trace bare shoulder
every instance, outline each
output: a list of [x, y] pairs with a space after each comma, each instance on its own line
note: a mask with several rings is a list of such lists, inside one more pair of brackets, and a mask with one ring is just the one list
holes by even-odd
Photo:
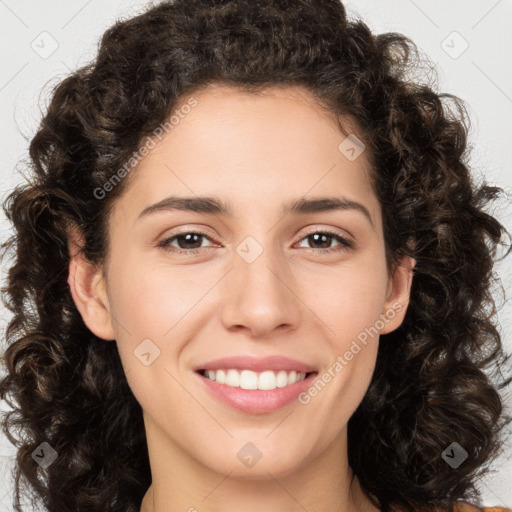
[[458, 503], [455, 507], [455, 512], [512, 512], [512, 508], [500, 507], [502, 506], [490, 507], [479, 507], [475, 505], [468, 503]]

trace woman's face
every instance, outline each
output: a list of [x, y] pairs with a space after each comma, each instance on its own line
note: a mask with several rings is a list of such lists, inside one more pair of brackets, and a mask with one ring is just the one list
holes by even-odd
[[[179, 121], [142, 160], [123, 195], [115, 203], [110, 220], [110, 248], [105, 267], [107, 278], [97, 293], [110, 313], [104, 317], [83, 313], [87, 325], [102, 338], [115, 338], [131, 389], [143, 409], [149, 449], [165, 465], [168, 456], [178, 453], [218, 473], [250, 478], [282, 477], [327, 453], [339, 454], [345, 448], [347, 423], [369, 387], [377, 355], [378, 334], [392, 331], [401, 323], [407, 306], [411, 271], [401, 267], [393, 276], [387, 274], [380, 205], [370, 185], [367, 154], [337, 129], [334, 118], [322, 111], [305, 91], [295, 87], [275, 88], [261, 96], [213, 86], [194, 96], [197, 105], [180, 111]], [[230, 208], [228, 213], [180, 209], [164, 202], [171, 197], [196, 200], [204, 196]], [[207, 367], [218, 380], [228, 369], [228, 384], [210, 380], [198, 371]], [[339, 201], [342, 207], [327, 209], [328, 203], [307, 203], [326, 198]], [[292, 385], [294, 368], [308, 377]], [[242, 387], [273, 388], [245, 390], [236, 385], [240, 375]], [[293, 202], [301, 208], [284, 213]]]

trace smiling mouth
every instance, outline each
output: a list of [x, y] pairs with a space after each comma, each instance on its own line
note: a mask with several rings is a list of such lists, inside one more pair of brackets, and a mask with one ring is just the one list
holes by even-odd
[[225, 369], [211, 370], [202, 369], [197, 372], [202, 376], [212, 381], [232, 387], [250, 390], [274, 390], [272, 389], [287, 387], [304, 380], [317, 372], [303, 372], [279, 370], [266, 370], [262, 372], [255, 372], [251, 370]]

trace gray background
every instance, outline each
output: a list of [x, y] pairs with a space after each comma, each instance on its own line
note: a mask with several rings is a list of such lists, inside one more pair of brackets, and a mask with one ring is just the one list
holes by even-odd
[[[466, 101], [472, 120], [470, 142], [474, 147], [471, 163], [474, 173], [505, 188], [512, 195], [512, 147], [510, 121], [512, 113], [512, 0], [356, 0], [346, 3], [350, 16], [357, 12], [375, 32], [397, 31], [410, 36], [437, 67], [439, 75], [439, 90], [457, 95]], [[0, 170], [0, 198], [23, 178], [14, 171], [17, 161], [27, 156], [28, 140], [35, 132], [41, 114], [48, 102], [48, 91], [71, 71], [88, 62], [95, 54], [101, 34], [118, 18], [130, 17], [147, 2], [123, 0], [104, 2], [97, 0], [48, 0], [39, 2], [26, 0], [0, 0], [0, 24], [2, 64], [0, 68], [0, 100], [2, 116], [0, 144], [2, 159]], [[484, 505], [512, 506], [512, 448], [509, 444], [504, 455], [493, 466], [495, 474], [478, 484], [484, 496]], [[0, 512], [12, 510], [9, 472], [14, 450], [7, 440], [0, 436]], [[512, 350], [512, 304], [503, 305], [498, 317], [508, 351]], [[511, 290], [511, 257], [506, 264], [500, 264], [497, 269], [506, 290]], [[503, 206], [493, 211], [512, 233], [512, 212]], [[3, 241], [9, 234], [9, 226], [0, 212], [0, 237]], [[8, 317], [7, 311], [0, 306], [0, 329], [4, 330]], [[510, 444], [512, 436], [509, 428], [508, 439]], [[7, 269], [2, 268], [2, 279]]]

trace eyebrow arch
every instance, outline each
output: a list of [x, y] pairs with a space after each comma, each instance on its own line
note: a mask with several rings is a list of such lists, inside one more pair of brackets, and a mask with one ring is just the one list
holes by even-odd
[[[186, 197], [182, 196], [170, 196], [154, 204], [147, 207], [141, 212], [137, 218], [138, 220], [152, 213], [159, 211], [173, 210], [197, 212], [216, 215], [233, 216], [233, 211], [230, 205], [215, 196]], [[336, 196], [334, 197], [321, 197], [309, 199], [300, 198], [283, 205], [281, 212], [282, 217], [288, 214], [303, 214], [341, 210], [355, 210], [360, 212], [367, 218], [373, 228], [374, 224], [368, 209], [363, 204], [349, 199], [343, 196]]]

